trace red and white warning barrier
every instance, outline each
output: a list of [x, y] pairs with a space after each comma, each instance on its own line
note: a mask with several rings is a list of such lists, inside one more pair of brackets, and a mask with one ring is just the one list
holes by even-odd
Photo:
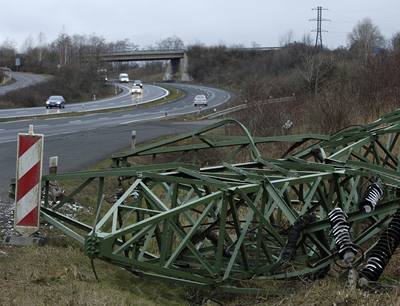
[[41, 182], [42, 172], [43, 150], [43, 135], [33, 133], [33, 128], [31, 125], [28, 133], [19, 133], [18, 136], [17, 159], [16, 172], [16, 196], [15, 200], [16, 204], [14, 220], [14, 226], [17, 231], [24, 235], [31, 235], [39, 229], [39, 222], [41, 195]]

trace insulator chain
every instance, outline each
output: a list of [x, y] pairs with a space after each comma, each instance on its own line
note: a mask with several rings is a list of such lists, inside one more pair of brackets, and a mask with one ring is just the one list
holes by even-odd
[[315, 215], [311, 214], [308, 214], [301, 217], [297, 220], [295, 222], [290, 228], [288, 232], [288, 239], [287, 243], [283, 249], [281, 253], [281, 259], [284, 261], [290, 261], [295, 256], [298, 243], [298, 242], [305, 227], [312, 222], [316, 220]]
[[332, 234], [333, 234], [336, 246], [338, 250], [339, 256], [342, 259], [346, 262], [351, 262], [357, 253], [357, 248], [353, 243], [351, 239], [350, 230], [350, 225], [348, 221], [348, 218], [345, 212], [340, 208], [334, 208], [328, 215], [332, 230]]
[[367, 263], [364, 268], [360, 272], [360, 278], [359, 282], [360, 286], [368, 285], [368, 281], [377, 281], [384, 270], [394, 252], [400, 243], [400, 210], [398, 210], [393, 217], [389, 224], [387, 228], [381, 235], [378, 241], [374, 247], [367, 254]]
[[368, 186], [368, 187], [363, 197], [363, 199], [359, 204], [360, 209], [362, 209], [367, 213], [369, 213], [374, 210], [377, 205], [379, 201], [383, 196], [384, 191], [383, 187], [380, 183], [376, 182]]

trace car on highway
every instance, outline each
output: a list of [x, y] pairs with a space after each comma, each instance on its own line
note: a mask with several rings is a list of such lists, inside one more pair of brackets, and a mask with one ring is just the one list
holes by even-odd
[[136, 86], [140, 86], [138, 87], [143, 88], [143, 84], [141, 80], [134, 80], [133, 85]]
[[119, 76], [119, 82], [122, 83], [129, 83], [129, 77], [127, 73], [120, 73]]
[[47, 110], [49, 108], [51, 109], [52, 107], [65, 108], [65, 99], [61, 96], [54, 95], [49, 97], [46, 102], [46, 106]]
[[206, 106], [208, 105], [208, 101], [206, 95], [202, 94], [201, 95], [197, 95], [194, 97], [193, 104], [195, 107], [198, 106]]
[[134, 86], [136, 85], [132, 86], [131, 91], [132, 94], [142, 94], [142, 88], [139, 86]]

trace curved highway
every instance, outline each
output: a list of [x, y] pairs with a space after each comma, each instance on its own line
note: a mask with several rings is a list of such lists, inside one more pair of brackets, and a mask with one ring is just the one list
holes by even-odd
[[158, 86], [148, 85], [144, 85], [143, 92], [141, 95], [132, 95], [130, 92], [130, 87], [126, 85], [116, 84], [122, 89], [122, 93], [116, 96], [95, 101], [69, 104], [66, 100], [66, 105], [64, 109], [46, 109], [44, 106], [45, 101], [43, 101], [43, 106], [38, 107], [22, 108], [6, 109], [0, 110], [0, 119], [20, 117], [26, 117], [69, 113], [74, 112], [86, 112], [98, 110], [116, 108], [137, 105], [150, 102], [164, 97], [168, 95], [168, 91], [165, 89]]
[[11, 91], [12, 91], [30, 86], [37, 84], [46, 80], [51, 77], [47, 75], [42, 75], [30, 73], [22, 72], [13, 72], [9, 71], [11, 72], [5, 72], [15, 80], [15, 82], [11, 84], [2, 86], [0, 86], [0, 95], [3, 95]]
[[0, 123], [0, 170], [0, 201], [6, 199], [6, 192], [8, 188], [9, 179], [15, 176], [16, 143], [17, 133], [27, 131], [30, 124], [34, 124], [34, 131], [45, 135], [45, 142], [44, 173], [46, 173], [48, 157], [56, 155], [60, 157], [60, 171], [78, 170], [94, 164], [100, 160], [107, 158], [117, 151], [129, 146], [131, 131], [136, 129], [138, 142], [144, 141], [166, 135], [170, 135], [194, 130], [207, 122], [182, 122], [161, 120], [199, 112], [200, 108], [193, 106], [193, 97], [198, 94], [205, 94], [208, 98], [208, 106], [202, 109], [213, 108], [228, 101], [231, 97], [229, 92], [219, 89], [209, 87], [184, 84], [171, 83], [170, 85], [184, 91], [186, 94], [182, 99], [143, 109], [126, 110], [102, 113], [95, 113], [78, 116], [54, 118], [29, 119]]

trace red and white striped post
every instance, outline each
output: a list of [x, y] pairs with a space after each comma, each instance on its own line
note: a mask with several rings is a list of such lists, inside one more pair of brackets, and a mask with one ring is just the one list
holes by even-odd
[[33, 133], [33, 125], [29, 125], [29, 133], [19, 133], [18, 136], [17, 155], [16, 174], [16, 196], [15, 201], [16, 205], [14, 217], [14, 229], [26, 237], [36, 232], [39, 228], [39, 221], [41, 197], [41, 182], [42, 172], [43, 150], [43, 135]]

